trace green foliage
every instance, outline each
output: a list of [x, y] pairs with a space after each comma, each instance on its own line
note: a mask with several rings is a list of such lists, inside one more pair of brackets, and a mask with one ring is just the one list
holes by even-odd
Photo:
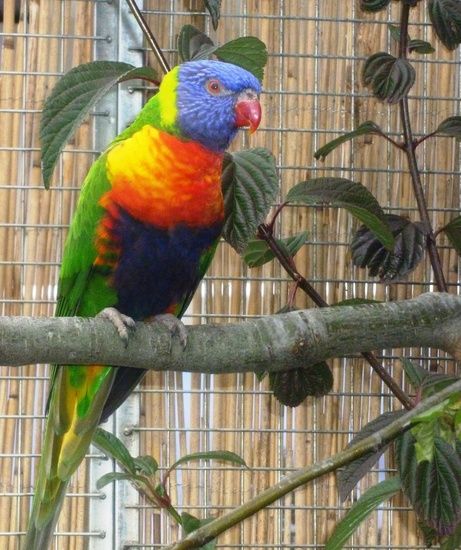
[[448, 239], [458, 254], [461, 255], [461, 216], [458, 216], [452, 220], [441, 230], [446, 234]]
[[386, 52], [378, 52], [367, 59], [364, 66], [363, 73], [363, 81], [365, 85], [370, 87], [374, 95], [379, 99], [392, 104], [398, 103], [401, 99], [407, 95], [414, 83], [416, 74], [414, 68], [406, 59], [398, 58]]
[[182, 62], [203, 59], [208, 59], [214, 52], [217, 48], [211, 39], [204, 33], [192, 25], [188, 24], [182, 27], [178, 37], [177, 47], [179, 56]]
[[457, 0], [429, 0], [428, 5], [428, 9], [430, 18], [435, 31], [438, 37], [445, 46], [450, 50], [456, 49], [461, 42], [461, 3]]
[[421, 521], [434, 529], [441, 535], [450, 535], [455, 531], [461, 519], [461, 449], [459, 443], [456, 449], [440, 437], [433, 437], [433, 455], [432, 460], [418, 461], [417, 451], [415, 447], [417, 442], [411, 432], [406, 432], [397, 439], [396, 451], [398, 468], [404, 491]]
[[[376, 464], [380, 457], [388, 447], [390, 442], [384, 442], [381, 446], [348, 464], [344, 469], [337, 472], [337, 480], [339, 496], [342, 501], [346, 499], [357, 484], [371, 469]], [[405, 411], [392, 411], [384, 413], [364, 426], [353, 438], [348, 445], [348, 447], [353, 445], [392, 423], [405, 413]]]
[[222, 61], [232, 63], [246, 69], [254, 74], [259, 80], [263, 80], [264, 70], [268, 56], [265, 44], [257, 38], [252, 36], [241, 37], [226, 43], [221, 46], [216, 46], [211, 39], [204, 33], [192, 25], [186, 25], [181, 29], [178, 39], [178, 52], [181, 60], [185, 61], [211, 58], [213, 55]]
[[235, 39], [221, 46], [215, 50], [214, 55], [220, 60], [238, 65], [253, 73], [258, 79], [262, 81], [264, 76], [264, 67], [267, 62], [268, 54], [265, 44], [257, 38], [249, 36]]
[[220, 17], [220, 13], [221, 5], [222, 0], [203, 0], [206, 8], [210, 14], [212, 20], [212, 24], [215, 31], [217, 29]]
[[[184, 533], [186, 535], [194, 531], [210, 522], [214, 518], [199, 519], [192, 515], [185, 512], [181, 513], [181, 521]], [[217, 541], [213, 540], [199, 547], [198, 546], [198, 550], [214, 550], [216, 547], [216, 542]]]
[[186, 463], [193, 461], [204, 460], [216, 460], [231, 463], [238, 466], [248, 467], [243, 459], [235, 453], [228, 451], [205, 451], [203, 452], [198, 452], [189, 454], [182, 457], [175, 462], [168, 470], [168, 475], [175, 469], [179, 466]]
[[384, 135], [381, 129], [378, 125], [371, 121], [367, 121], [360, 125], [354, 130], [343, 135], [329, 142], [323, 146], [315, 152], [314, 157], [318, 160], [324, 160], [326, 156], [339, 146], [344, 143], [356, 137], [369, 134], [373, 134]]
[[222, 179], [225, 207], [225, 221], [223, 235], [226, 241], [239, 253], [243, 252], [251, 239], [255, 236], [258, 225], [262, 223], [266, 217], [279, 189], [279, 182], [274, 157], [267, 149], [259, 148], [253, 148], [226, 155], [224, 161]]
[[374, 12], [376, 12], [386, 8], [390, 3], [391, 0], [361, 0], [360, 4], [360, 8], [365, 11]]
[[451, 116], [440, 123], [436, 131], [437, 134], [445, 135], [450, 137], [454, 137], [460, 139], [461, 139], [461, 116]]
[[45, 187], [48, 188], [58, 157], [64, 146], [94, 106], [114, 85], [127, 80], [136, 79], [142, 79], [157, 83], [157, 73], [149, 67], [137, 68], [127, 63], [103, 61], [96, 61], [77, 66], [60, 78], [45, 102], [40, 123], [41, 155], [42, 171]]
[[400, 360], [403, 366], [406, 375], [410, 383], [414, 389], [419, 389], [427, 378], [432, 375], [425, 369], [406, 358], [401, 358]]
[[269, 372], [269, 380], [270, 388], [274, 395], [283, 405], [295, 407], [302, 403], [307, 396], [320, 397], [326, 395], [331, 391], [333, 384], [333, 376], [331, 370], [326, 362], [321, 362], [306, 368], [298, 368], [285, 371], [273, 372]]
[[418, 222], [414, 223], [407, 219], [400, 216], [386, 214], [385, 218], [393, 234], [395, 244], [392, 251], [386, 249], [380, 241], [370, 229], [365, 226], [360, 227], [356, 233], [351, 243], [352, 259], [354, 265], [363, 268], [367, 268], [371, 277], [378, 275], [382, 281], [394, 281], [402, 278], [415, 269], [423, 257], [426, 245], [426, 237], [423, 230], [423, 225]]
[[116, 461], [126, 471], [134, 474], [136, 471], [136, 463], [125, 445], [114, 435], [101, 428], [97, 428], [93, 437], [92, 443], [100, 450], [108, 456]]
[[393, 249], [394, 239], [383, 211], [376, 199], [364, 185], [342, 178], [326, 178], [313, 179], [302, 182], [291, 188], [286, 197], [286, 202], [314, 205], [318, 205], [327, 203], [336, 206], [345, 208], [355, 217], [368, 227], [384, 245], [386, 248]]
[[[244, 261], [250, 268], [259, 267], [275, 258], [274, 252], [269, 247], [265, 240], [255, 239], [249, 241], [242, 255]], [[309, 234], [305, 231], [299, 234], [283, 239], [276, 239], [279, 248], [288, 256], [294, 257], [301, 247], [305, 244]]]
[[341, 550], [344, 546], [345, 542], [350, 538], [361, 523], [367, 517], [381, 504], [399, 492], [401, 488], [401, 483], [399, 477], [392, 477], [381, 482], [367, 490], [350, 509], [343, 518], [336, 526], [331, 537], [330, 537], [325, 546], [325, 550]]
[[[421, 54], [429, 54], [435, 52], [435, 50], [429, 42], [418, 39], [411, 39], [408, 35], [408, 42], [409, 46], [408, 48], [410, 52], [415, 52]], [[389, 24], [388, 27], [390, 31], [391, 35], [395, 41], [400, 42], [400, 27], [395, 25]]]

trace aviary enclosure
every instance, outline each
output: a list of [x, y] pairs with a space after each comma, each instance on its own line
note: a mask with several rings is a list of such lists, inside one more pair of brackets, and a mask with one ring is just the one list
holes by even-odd
[[[395, 50], [401, 37], [388, 25], [400, 22], [401, 2], [367, 1], [384, 9], [364, 12], [358, 0], [222, 0], [219, 24], [215, 31], [203, 0], [146, 0], [137, 2], [171, 66], [178, 62], [177, 39], [183, 25], [192, 24], [219, 44], [253, 34], [265, 43], [269, 54], [263, 81], [263, 123], [257, 134], [240, 136], [236, 149], [264, 146], [274, 153], [281, 183], [277, 205], [296, 182], [324, 176], [341, 177], [364, 183], [388, 213], [419, 219], [406, 157], [390, 142], [401, 138], [398, 106], [377, 100], [362, 82], [363, 63], [373, 52]], [[125, 0], [6, 0], [0, 4], [0, 310], [2, 315], [52, 316], [56, 297], [56, 283], [64, 239], [86, 171], [101, 149], [134, 118], [152, 87], [139, 81], [124, 83], [103, 97], [64, 149], [49, 191], [43, 188], [40, 164], [39, 124], [43, 102], [60, 76], [80, 63], [104, 59], [160, 68]], [[371, 419], [401, 406], [361, 356], [329, 360], [334, 379], [332, 391], [320, 398], [308, 397], [297, 408], [284, 407], [273, 396], [266, 377], [261, 381], [253, 374], [208, 375], [152, 372], [104, 428], [118, 435], [133, 455], [153, 455], [163, 470], [187, 453], [225, 449], [244, 457], [249, 469], [214, 461], [190, 462], [170, 477], [170, 497], [177, 508], [201, 518], [222, 514], [278, 481], [286, 473], [336, 453]], [[121, 481], [96, 489], [96, 480], [116, 466], [94, 447], [74, 478], [58, 527], [56, 550], [161, 548], [181, 538], [180, 529], [165, 512], [155, 509], [126, 482]], [[352, 263], [349, 243], [359, 224], [342, 208], [288, 205], [278, 218], [277, 233], [285, 236], [307, 231], [305, 242], [296, 255], [297, 268], [329, 304], [352, 298], [393, 301], [413, 297], [434, 288], [428, 256], [407, 276], [385, 283]], [[41, 364], [0, 369], [0, 548], [17, 549], [21, 535], [25, 531], [45, 412], [48, 368]], [[288, 495], [219, 537], [217, 548], [293, 549], [322, 548], [343, 513], [367, 488], [395, 472], [396, 464], [385, 453], [344, 502], [339, 499], [334, 475], [324, 476]], [[276, 260], [252, 269], [223, 241], [184, 319], [189, 324], [238, 322], [279, 311], [290, 300], [293, 282]], [[416, 140], [433, 131], [443, 120], [458, 114], [461, 81], [458, 50], [449, 51], [437, 39], [429, 19], [426, 1], [412, 2], [409, 34], [435, 46], [434, 54], [415, 53], [412, 60], [418, 74], [410, 93], [410, 115]], [[434, 227], [442, 227], [459, 213], [460, 158], [458, 141], [445, 137], [425, 141], [418, 150], [418, 160], [430, 217]], [[399, 494], [367, 518], [344, 547], [353, 549], [414, 549], [427, 547], [407, 498]], [[379, 351], [378, 359], [409, 392], [408, 382], [398, 358], [404, 356], [437, 373], [456, 373], [454, 361], [436, 350], [416, 349]], [[315, 160], [314, 152], [334, 138], [372, 119], [391, 140], [369, 132], [333, 150], [324, 160]], [[448, 290], [457, 295], [459, 283], [459, 259], [444, 233], [437, 240]], [[299, 308], [314, 307], [313, 302], [298, 290], [294, 304]]]

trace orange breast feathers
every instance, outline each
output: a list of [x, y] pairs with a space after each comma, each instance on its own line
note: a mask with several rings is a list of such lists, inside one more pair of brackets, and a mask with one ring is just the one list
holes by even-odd
[[224, 216], [223, 200], [221, 188], [221, 172], [223, 155], [209, 151], [199, 144], [192, 142], [186, 142], [147, 125], [126, 140], [115, 145], [107, 154], [107, 170], [112, 189], [101, 198], [101, 206], [106, 207], [116, 204], [138, 220], [166, 229], [180, 223], [184, 223], [197, 227], [211, 225], [222, 220]]

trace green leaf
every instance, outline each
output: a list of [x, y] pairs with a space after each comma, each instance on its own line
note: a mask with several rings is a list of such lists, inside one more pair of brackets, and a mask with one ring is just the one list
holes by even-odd
[[461, 520], [461, 465], [460, 446], [456, 449], [438, 437], [434, 437], [434, 447], [433, 460], [418, 463], [415, 446], [416, 441], [411, 432], [406, 432], [397, 439], [396, 450], [397, 463], [404, 491], [421, 521], [436, 530], [439, 535], [449, 535], [453, 533]]
[[109, 90], [112, 86], [123, 81], [134, 79], [142, 79], [157, 83], [157, 73], [149, 67], [137, 68], [129, 64], [120, 62], [98, 61], [77, 66], [60, 78], [45, 102], [40, 123], [41, 155], [42, 169], [45, 187], [48, 188], [57, 159], [64, 146], [94, 106]]
[[140, 476], [131, 473], [113, 472], [109, 472], [98, 479], [96, 483], [96, 487], [98, 490], [110, 483], [114, 481], [122, 480], [126, 480], [132, 482], [138, 481], [142, 483], [145, 480]]
[[[368, 473], [388, 447], [390, 442], [385, 442], [378, 448], [370, 452], [348, 464], [344, 469], [338, 471], [337, 476], [337, 480], [338, 490], [341, 501], [344, 501], [360, 480]], [[364, 426], [354, 437], [350, 442], [347, 447], [351, 446], [389, 425], [403, 415], [407, 411], [393, 411], [384, 413]]]
[[461, 3], [457, 0], [429, 0], [428, 5], [428, 9], [430, 18], [435, 31], [438, 37], [445, 46], [450, 50], [454, 50], [461, 42]]
[[361, 0], [360, 4], [360, 8], [365, 11], [374, 12], [376, 12], [386, 8], [390, 3], [391, 0]]
[[432, 375], [427, 370], [420, 366], [414, 363], [407, 358], [401, 357], [400, 360], [403, 366], [406, 375], [410, 383], [415, 390], [418, 390], [426, 379]]
[[222, 0], [204, 0], [204, 4], [210, 15], [212, 20], [212, 24], [215, 31], [217, 29], [220, 17], [221, 1]]
[[354, 265], [363, 268], [367, 267], [371, 278], [377, 275], [384, 281], [396, 281], [407, 275], [416, 268], [423, 257], [426, 246], [426, 236], [423, 230], [423, 225], [419, 222], [414, 223], [407, 219], [400, 216], [387, 214], [385, 218], [396, 241], [392, 251], [386, 249], [369, 228], [363, 226], [358, 229], [351, 243], [352, 259]]
[[359, 526], [377, 507], [400, 491], [401, 487], [401, 483], [399, 477], [393, 477], [383, 481], [367, 490], [350, 509], [343, 518], [336, 526], [332, 535], [325, 545], [325, 550], [341, 550], [344, 546], [345, 542], [351, 537]]
[[222, 180], [225, 208], [225, 219], [223, 233], [224, 238], [239, 254], [244, 251], [250, 239], [254, 238], [258, 226], [264, 221], [277, 194], [279, 187], [279, 182], [274, 158], [271, 152], [262, 148], [256, 148], [225, 155], [223, 167]]
[[135, 461], [124, 444], [114, 435], [106, 431], [101, 428], [97, 428], [93, 436], [92, 443], [99, 449], [111, 458], [115, 460], [130, 473], [135, 474], [136, 472], [136, 468]]
[[293, 187], [288, 193], [286, 199], [289, 202], [315, 205], [329, 203], [334, 206], [343, 207], [368, 227], [384, 245], [387, 248], [392, 249], [394, 245], [394, 240], [383, 211], [374, 196], [361, 184], [347, 179], [326, 177], [308, 180]]
[[440, 123], [435, 133], [452, 137], [461, 138], [461, 116], [453, 116], [449, 117]]
[[409, 43], [409, 51], [411, 52], [415, 52], [419, 54], [430, 54], [435, 52], [435, 48], [428, 42], [423, 40], [417, 39], [412, 39]]
[[400, 40], [401, 33], [400, 26], [391, 24], [388, 24], [388, 28], [393, 39], [397, 42], [401, 41]]
[[461, 216], [458, 216], [450, 221], [442, 230], [446, 234], [448, 239], [455, 250], [456, 250], [457, 254], [461, 256]]
[[245, 461], [238, 455], [230, 451], [220, 450], [216, 451], [207, 451], [192, 453], [184, 456], [177, 460], [169, 469], [170, 472], [175, 469], [180, 465], [191, 461], [204, 460], [216, 460], [233, 463], [233, 464], [247, 468]]
[[431, 373], [423, 380], [422, 387], [422, 394], [424, 398], [430, 397], [431, 396], [459, 380], [459, 377], [442, 373]]
[[315, 152], [314, 157], [318, 160], [324, 160], [329, 153], [330, 153], [340, 145], [356, 137], [369, 134], [373, 134], [384, 135], [380, 127], [371, 121], [366, 121], [366, 122], [357, 127], [357, 129], [347, 133], [329, 142], [323, 146]]
[[262, 82], [264, 73], [264, 68], [267, 62], [268, 56], [267, 50], [265, 44], [257, 38], [252, 36], [241, 37], [226, 43], [215, 50], [215, 54], [220, 60], [240, 66], [252, 73]]
[[440, 550], [459, 550], [461, 547], [461, 522], [455, 530], [452, 535], [447, 538], [440, 546]]
[[385, 100], [391, 104], [395, 104], [408, 94], [415, 81], [415, 70], [408, 60], [396, 57], [385, 52], [378, 52], [367, 59], [364, 66], [363, 73], [363, 81], [365, 85], [371, 87], [373, 93], [378, 99]]
[[[250, 268], [259, 267], [272, 260], [275, 256], [274, 254], [265, 241], [260, 239], [255, 239], [249, 241], [243, 253], [243, 259]], [[306, 242], [309, 233], [305, 231], [297, 235], [283, 239], [277, 241], [280, 247], [284, 249], [287, 255], [293, 257]]]
[[179, 34], [178, 39], [177, 47], [180, 58], [183, 62], [192, 60], [205, 59], [209, 58], [217, 48], [209, 37], [204, 33], [192, 25], [187, 24], [183, 26]]
[[270, 388], [276, 398], [284, 405], [292, 407], [296, 407], [308, 396], [320, 397], [329, 393], [333, 385], [333, 376], [329, 367], [326, 362], [321, 362], [306, 368], [298, 368], [285, 371], [275, 372], [269, 372], [269, 378]]
[[[186, 535], [209, 523], [215, 518], [206, 518], [201, 520], [190, 514], [183, 512], [181, 515], [181, 522], [184, 532]], [[216, 539], [214, 539], [209, 542], [197, 548], [203, 550], [214, 550], [216, 547]]]
[[148, 455], [134, 457], [135, 469], [145, 475], [150, 476], [154, 475], [158, 470], [158, 463], [153, 457]]

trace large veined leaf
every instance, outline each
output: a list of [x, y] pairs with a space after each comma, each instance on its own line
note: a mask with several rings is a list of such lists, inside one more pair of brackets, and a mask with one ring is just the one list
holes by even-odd
[[129, 64], [120, 62], [97, 61], [80, 65], [68, 72], [57, 82], [50, 95], [45, 102], [41, 117], [40, 128], [42, 170], [45, 187], [48, 188], [57, 159], [64, 146], [93, 107], [108, 91], [112, 86], [123, 81], [134, 79], [143, 79], [157, 83], [157, 74], [152, 68], [148, 67], [137, 68]]
[[[390, 442], [385, 442], [377, 449], [370, 452], [348, 464], [344, 469], [338, 471], [337, 476], [338, 491], [341, 501], [345, 500], [360, 480], [368, 473], [388, 447]], [[393, 411], [384, 413], [367, 424], [355, 435], [348, 445], [349, 447], [387, 426], [404, 414], [407, 411]]]
[[449, 222], [443, 229], [444, 233], [447, 235], [448, 239], [459, 255], [461, 255], [461, 216], [458, 216]]
[[225, 208], [225, 222], [223, 232], [224, 239], [238, 252], [242, 253], [250, 240], [254, 238], [258, 226], [264, 221], [277, 194], [279, 186], [279, 182], [274, 158], [269, 150], [261, 148], [254, 148], [226, 155], [224, 161], [222, 179]]
[[183, 25], [178, 37], [177, 49], [181, 60], [186, 61], [202, 59], [206, 59], [210, 57], [217, 48], [209, 37], [204, 33], [192, 25]]
[[264, 43], [256, 37], [250, 36], [246, 37], [241, 37], [234, 40], [230, 41], [213, 51], [217, 58], [223, 61], [235, 64], [244, 68], [255, 75], [258, 79], [262, 81], [264, 74], [264, 68], [267, 62], [268, 55], [266, 47]]
[[421, 521], [434, 529], [441, 535], [449, 535], [453, 533], [461, 521], [461, 446], [458, 442], [456, 449], [439, 437], [434, 438], [434, 447], [433, 460], [418, 462], [415, 446], [416, 441], [411, 432], [405, 432], [396, 440], [396, 452], [398, 468], [404, 491]]
[[288, 193], [286, 198], [287, 202], [315, 205], [328, 203], [334, 206], [343, 207], [368, 227], [386, 248], [392, 249], [394, 245], [394, 238], [388, 225], [383, 211], [374, 196], [363, 185], [344, 178], [326, 178], [313, 179], [302, 182], [293, 187]]
[[302, 403], [306, 397], [310, 396], [319, 397], [326, 395], [331, 391], [333, 384], [333, 375], [326, 361], [305, 368], [299, 368], [278, 372], [270, 372], [269, 375], [270, 388], [279, 402], [286, 406], [295, 407]]
[[399, 280], [415, 269], [423, 257], [426, 245], [426, 238], [422, 224], [418, 222], [414, 223], [407, 219], [396, 215], [385, 215], [386, 219], [392, 231], [395, 241], [394, 249], [391, 251], [385, 248], [372, 232], [365, 226], [360, 227], [356, 233], [351, 243], [352, 260], [355, 265], [362, 268], [367, 268], [371, 277], [378, 276], [384, 281], [392, 281]]
[[411, 361], [407, 358], [399, 358], [402, 364], [406, 375], [412, 387], [417, 390], [421, 387], [425, 380], [431, 376], [431, 373], [419, 365], [418, 365]]
[[216, 30], [217, 29], [220, 17], [220, 13], [221, 5], [222, 0], [204, 0], [204, 3], [206, 8], [210, 14], [212, 21], [213, 28]]
[[364, 66], [363, 73], [363, 81], [366, 86], [370, 86], [375, 96], [380, 99], [392, 104], [399, 102], [402, 98], [406, 96], [414, 83], [416, 74], [414, 68], [406, 59], [398, 58], [385, 52], [378, 52], [367, 59]]
[[381, 482], [367, 490], [350, 509], [343, 518], [336, 526], [332, 535], [325, 545], [325, 550], [341, 550], [344, 546], [346, 542], [354, 533], [359, 526], [377, 507], [400, 491], [401, 487], [401, 483], [399, 477], [392, 477]]
[[209, 451], [197, 452], [185, 455], [176, 461], [168, 470], [170, 472], [175, 469], [179, 466], [188, 462], [202, 460], [217, 460], [232, 463], [239, 466], [247, 467], [246, 463], [240, 456], [233, 452], [229, 451], [224, 451], [219, 450], [217, 451]]
[[374, 134], [383, 135], [383, 132], [380, 127], [370, 120], [358, 126], [355, 130], [354, 130], [343, 135], [329, 142], [323, 146], [315, 152], [314, 157], [318, 160], [324, 160], [329, 153], [330, 153], [340, 145], [356, 137], [369, 134]]
[[441, 41], [448, 49], [453, 50], [461, 43], [461, 3], [457, 0], [429, 0], [428, 5], [429, 14], [432, 24], [437, 35]]
[[386, 8], [390, 3], [391, 0], [361, 0], [360, 5], [361, 9], [365, 11], [374, 12], [376, 12]]

